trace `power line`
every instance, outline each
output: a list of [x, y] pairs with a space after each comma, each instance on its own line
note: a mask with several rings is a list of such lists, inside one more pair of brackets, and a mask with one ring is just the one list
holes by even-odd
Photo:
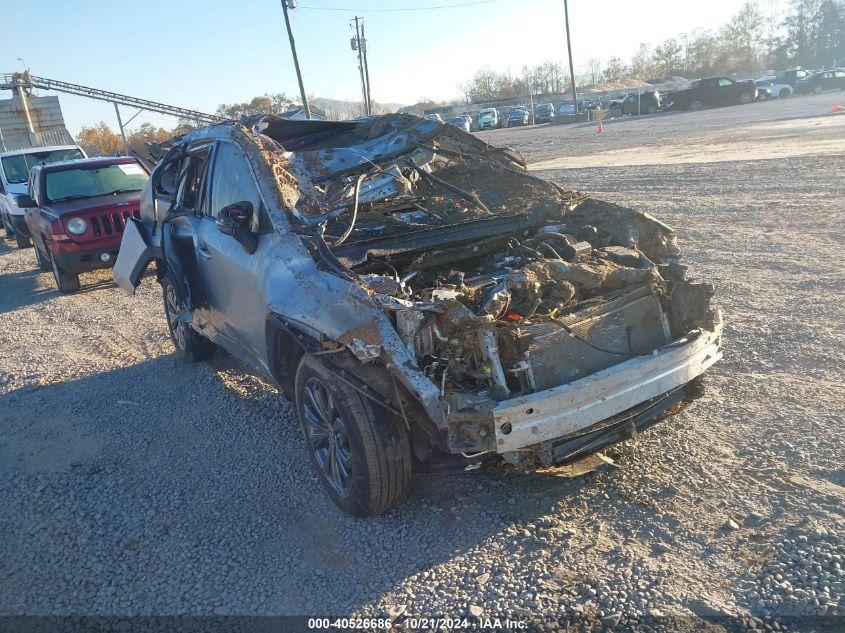
[[500, 2], [502, 0], [476, 0], [474, 1], [445, 5], [441, 5], [410, 7], [382, 9], [341, 8], [339, 7], [323, 7], [304, 5], [298, 4], [297, 8], [309, 10], [323, 11], [350, 12], [358, 13], [367, 12], [389, 13], [400, 12], [421, 11], [449, 9], [480, 5]]

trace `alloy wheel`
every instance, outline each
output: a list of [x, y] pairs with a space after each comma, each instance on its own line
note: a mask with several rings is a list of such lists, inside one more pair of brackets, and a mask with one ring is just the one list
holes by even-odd
[[347, 426], [341, 417], [331, 394], [323, 383], [316, 376], [308, 379], [304, 389], [305, 400], [303, 405], [307, 434], [316, 461], [329, 484], [340, 494], [347, 494], [352, 484], [352, 456]]
[[169, 328], [173, 334], [173, 336], [179, 349], [184, 351], [186, 348], [186, 341], [187, 335], [186, 328], [188, 327], [186, 323], [177, 319], [182, 311], [175, 289], [172, 284], [168, 283], [165, 290], [166, 302], [166, 314]]

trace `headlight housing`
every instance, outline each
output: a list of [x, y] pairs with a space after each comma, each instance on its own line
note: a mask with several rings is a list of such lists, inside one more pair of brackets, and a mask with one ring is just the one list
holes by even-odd
[[70, 219], [65, 224], [67, 231], [75, 235], [81, 235], [85, 233], [87, 229], [87, 223], [82, 218], [74, 217]]

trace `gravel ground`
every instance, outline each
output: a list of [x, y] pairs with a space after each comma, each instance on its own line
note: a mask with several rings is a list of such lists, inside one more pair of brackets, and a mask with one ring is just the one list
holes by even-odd
[[488, 131], [483, 138], [523, 150], [540, 175], [614, 201], [647, 209], [677, 229], [687, 261], [700, 276], [714, 282], [726, 317], [725, 359], [711, 371], [706, 396], [664, 423], [610, 451], [617, 465], [576, 478], [486, 473], [416, 476], [409, 503], [381, 519], [361, 520], [342, 515], [322, 492], [307, 458], [293, 409], [275, 389], [223, 353], [207, 364], [189, 366], [174, 359], [166, 334], [159, 287], [149, 278], [132, 298], [114, 288], [107, 272], [83, 276], [83, 293], [59, 296], [49, 275], [38, 273], [33, 252], [0, 248], [0, 399], [0, 615], [265, 615], [282, 614], [423, 616], [515, 616], [543, 630], [561, 630], [587, 619], [601, 626], [648, 630], [828, 630], [845, 627], [845, 327], [845, 237], [845, 116], [826, 115], [837, 93], [722, 109], [607, 122], [601, 135], [590, 125]]

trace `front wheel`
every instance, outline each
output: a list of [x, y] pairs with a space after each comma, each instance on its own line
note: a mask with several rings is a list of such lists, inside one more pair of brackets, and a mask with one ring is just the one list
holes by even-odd
[[790, 96], [791, 94], [790, 90], [787, 88], [783, 88], [779, 93], [779, 98], [785, 98]]
[[23, 235], [19, 233], [15, 232], [14, 236], [16, 241], [17, 247], [20, 249], [24, 249], [28, 248], [32, 246], [31, 240], [30, 240], [29, 236]]
[[702, 106], [703, 105], [701, 101], [697, 99], [694, 100], [689, 103], [689, 110], [693, 111], [697, 111], [701, 110]]
[[205, 360], [213, 356], [217, 349], [217, 345], [192, 328], [184, 317], [187, 310], [177, 291], [176, 282], [172, 274], [168, 271], [162, 280], [163, 296], [165, 311], [169, 333], [177, 354], [183, 361], [191, 363]]
[[46, 272], [51, 270], [51, 263], [49, 258], [44, 256], [36, 245], [34, 247], [37, 263], [40, 269], [41, 270]]
[[752, 102], [754, 97], [752, 93], [746, 92], [740, 95], [739, 99], [739, 103], [745, 105], [746, 105]]
[[58, 289], [62, 293], [73, 293], [78, 291], [80, 287], [79, 275], [61, 268], [51, 253], [50, 256], [50, 264]]
[[310, 456], [325, 490], [334, 503], [347, 513], [354, 516], [367, 517], [379, 515], [401, 504], [408, 495], [411, 477], [411, 458], [409, 438], [405, 426], [340, 379], [313, 356], [305, 356], [297, 372], [295, 390], [297, 410]]

